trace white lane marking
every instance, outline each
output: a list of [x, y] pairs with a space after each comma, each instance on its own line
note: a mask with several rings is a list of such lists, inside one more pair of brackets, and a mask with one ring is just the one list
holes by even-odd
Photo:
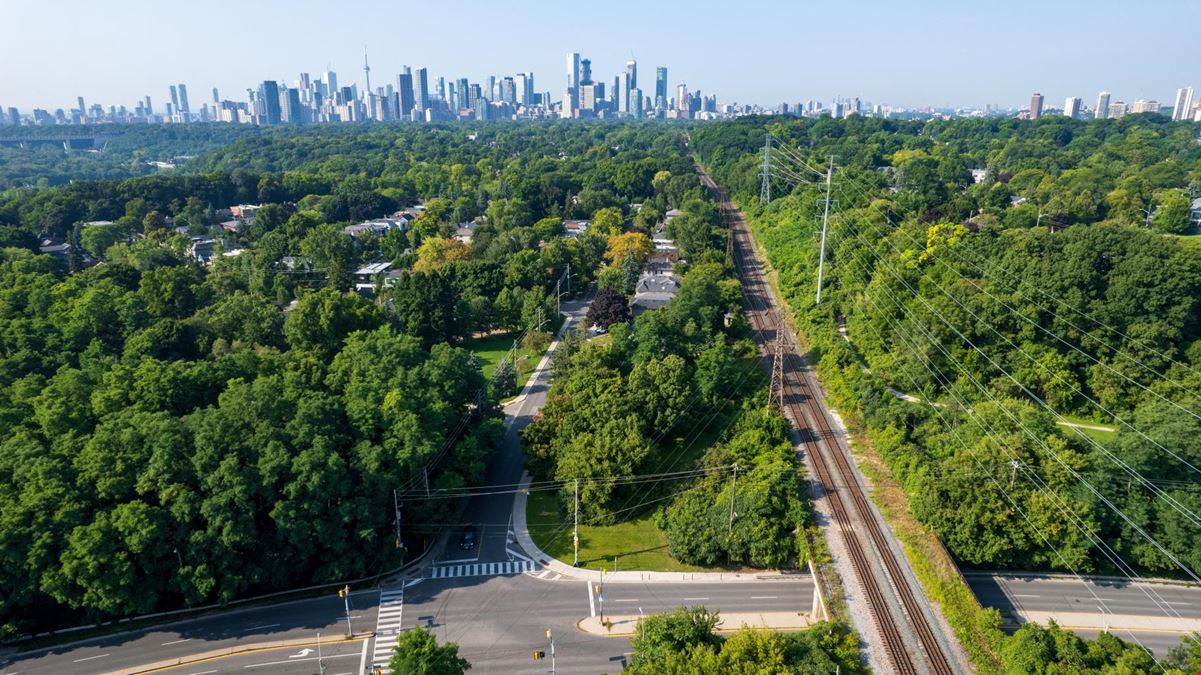
[[590, 616], [594, 617], [596, 616], [595, 605], [593, 596], [592, 585], [590, 581], [585, 581], [588, 597], [590, 609]]
[[181, 639], [168, 642], [162, 643], [162, 646], [165, 646], [177, 644], [192, 640], [189, 638]]
[[639, 600], [637, 599], [616, 599], [613, 601], [618, 602], [636, 602]]
[[751, 596], [751, 599], [759, 600], [770, 599], [778, 599], [778, 596]]
[[78, 663], [80, 662], [87, 661], [108, 656], [111, 653], [104, 653], [106, 654], [97, 655], [78, 659], [74, 660], [74, 663]]
[[1014, 597], [1037, 598], [1041, 597], [1041, 595], [1035, 594], [1013, 594]]
[[1190, 606], [1194, 603], [1186, 602], [1179, 602], [1167, 601], [1167, 604], [1171, 605]]
[[257, 630], [267, 628], [276, 627], [281, 624], [276, 623], [269, 624], [253, 627], [246, 630]]
[[547, 569], [549, 570], [544, 570], [541, 574], [537, 575], [537, 578], [542, 579], [543, 579], [551, 574], [551, 570]]
[[363, 674], [367, 673], [367, 664], [368, 644], [372, 641], [364, 638], [358, 673]]
[[219, 671], [215, 669], [214, 670], [202, 671], [188, 674], [191, 675], [209, 675], [213, 673], [217, 673]]
[[558, 580], [562, 578], [564, 576], [561, 574], [557, 574], [550, 580]]
[[709, 600], [709, 598], [707, 597], [687, 597], [682, 599], [685, 601], [702, 601]]
[[[281, 661], [268, 662], [246, 665], [243, 669], [250, 669], [264, 666], [279, 665], [286, 665], [306, 661], [318, 661], [317, 655], [312, 657]], [[345, 658], [350, 657], [352, 658], [357, 655], [351, 653], [345, 654], [327, 655], [321, 658], [326, 661], [338, 658]]]
[[459, 563], [468, 563], [477, 561], [479, 559], [476, 557], [467, 558], [448, 560], [438, 561], [439, 564], [446, 565], [454, 564]]
[[506, 553], [510, 555], [520, 559], [528, 562], [533, 562], [529, 557], [515, 551], [511, 549], [506, 548]]
[[415, 585], [421, 582], [424, 579], [418, 578], [409, 581], [404, 584], [404, 587], [407, 588]]

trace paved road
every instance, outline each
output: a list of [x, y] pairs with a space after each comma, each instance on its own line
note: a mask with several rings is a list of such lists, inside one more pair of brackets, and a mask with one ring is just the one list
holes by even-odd
[[[1122, 618], [1113, 620], [1125, 626], [1131, 626], [1130, 617], [1179, 617], [1189, 619], [1201, 619], [1201, 587], [1163, 584], [1133, 584], [1125, 581], [1087, 580], [1084, 584], [1080, 580], [1058, 577], [1039, 577], [971, 574], [966, 578], [982, 604], [997, 608], [1008, 622], [1015, 622], [1027, 612], [1074, 612], [1104, 614]], [[1114, 630], [1114, 634], [1128, 641], [1136, 640], [1162, 657], [1181, 640], [1180, 634], [1139, 630], [1135, 631]], [[1080, 635], [1094, 636], [1097, 631], [1079, 630]]]
[[[8, 662], [0, 661], [0, 673], [50, 672], [66, 675], [111, 671], [236, 645], [279, 640], [315, 637], [318, 632], [328, 636], [342, 636], [345, 632], [345, 615], [342, 601], [334, 594], [325, 597], [233, 612], [225, 612], [171, 625], [90, 640], [82, 644], [11, 656]], [[352, 593], [352, 622], [356, 622], [355, 631], [374, 628], [379, 594], [376, 590]]]
[[299, 648], [295, 647], [267, 650], [221, 658], [199, 663], [156, 671], [165, 675], [187, 674], [192, 675], [215, 675], [233, 673], [269, 673], [273, 675], [313, 675], [320, 672], [320, 667], [324, 667], [325, 675], [357, 675], [364, 660], [367, 639], [359, 639], [354, 641], [322, 644], [319, 657], [317, 647]]
[[[486, 471], [484, 484], [493, 486], [506, 485], [516, 486], [521, 480], [524, 470], [524, 456], [519, 432], [531, 422], [545, 404], [550, 386], [550, 369], [548, 363], [545, 369], [534, 374], [523, 399], [506, 407], [506, 423], [508, 427], [501, 444]], [[478, 530], [482, 530], [481, 543], [478, 550], [467, 552], [458, 549], [458, 537], [453, 537], [441, 559], [471, 559], [484, 562], [499, 562], [511, 559], [506, 552], [506, 540], [513, 508], [513, 494], [495, 494], [473, 498], [463, 516], [464, 522], [475, 524]], [[564, 329], [577, 326], [587, 312], [588, 302], [579, 300], [562, 303], [561, 312], [568, 317]]]
[[[533, 650], [547, 650], [545, 632], [550, 629], [556, 639], [557, 673], [620, 672], [629, 654], [629, 641], [625, 638], [604, 638], [577, 630], [577, 622], [601, 610], [599, 600], [586, 581], [565, 578], [553, 581], [534, 577], [532, 573], [510, 576], [423, 580], [406, 589], [402, 628], [407, 629], [420, 625], [432, 630], [440, 641], [458, 642], [461, 654], [474, 664], [471, 673], [546, 673], [549, 664], [532, 661]], [[808, 611], [812, 601], [813, 584], [807, 575], [794, 580], [735, 583], [690, 582], [678, 583], [607, 583], [604, 590], [605, 613], [628, 614], [663, 612], [681, 606], [702, 605], [718, 611]]]

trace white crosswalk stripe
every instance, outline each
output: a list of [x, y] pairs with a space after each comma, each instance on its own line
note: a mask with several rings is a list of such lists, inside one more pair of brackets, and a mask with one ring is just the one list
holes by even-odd
[[403, 609], [403, 588], [386, 589], [381, 592], [376, 631], [374, 649], [372, 657], [372, 664], [381, 668], [383, 673], [388, 673], [388, 666], [401, 629]]
[[432, 566], [429, 571], [429, 579], [483, 576], [499, 576], [520, 574], [534, 569], [534, 562], [521, 560], [495, 563], [479, 563], [473, 564]]

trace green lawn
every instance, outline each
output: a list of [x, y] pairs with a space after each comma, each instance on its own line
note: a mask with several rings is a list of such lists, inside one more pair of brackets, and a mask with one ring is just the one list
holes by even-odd
[[[672, 558], [668, 553], [666, 535], [654, 525], [653, 507], [630, 520], [610, 526], [580, 526], [580, 565], [587, 569], [662, 571], [713, 571], [705, 568], [684, 564]], [[679, 430], [671, 437], [659, 439], [654, 453], [641, 473], [649, 474], [694, 469], [707, 450], [723, 436], [730, 422], [739, 413], [735, 403], [730, 403], [717, 413]], [[570, 564], [573, 558], [571, 515], [560, 508], [554, 492], [534, 492], [529, 497], [527, 521], [532, 538], [544, 552]], [[736, 362], [734, 379], [738, 386], [729, 398], [738, 401], [748, 395], [765, 396], [764, 377], [758, 366], [757, 357], [747, 357]], [[669, 494], [662, 488], [646, 496], [647, 500], [656, 500]], [[656, 503], [667, 504], [666, 499]]]
[[1194, 230], [1187, 234], [1179, 235], [1167, 235], [1176, 239], [1185, 245], [1195, 248], [1201, 248], [1201, 233]]
[[[711, 570], [678, 562], [668, 555], [666, 536], [652, 523], [652, 513], [646, 513], [635, 519], [610, 526], [580, 526], [580, 566], [585, 569], [698, 572]], [[530, 494], [527, 510], [527, 523], [533, 541], [546, 553], [568, 564], [573, 562], [572, 530], [570, 514], [563, 512], [553, 492], [535, 492]]]
[[[518, 333], [510, 333], [471, 340], [466, 346], [480, 361], [484, 376], [490, 379], [498, 363], [511, 353], [513, 342]], [[542, 356], [542, 352], [531, 352], [518, 343], [518, 375], [519, 389], [523, 387], [540, 360]]]

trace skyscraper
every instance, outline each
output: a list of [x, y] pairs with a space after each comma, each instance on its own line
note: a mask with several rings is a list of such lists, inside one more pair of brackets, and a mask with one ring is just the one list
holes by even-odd
[[566, 92], [563, 109], [577, 109], [579, 106], [578, 90], [580, 83], [580, 54], [576, 52], [567, 53], [566, 62], [567, 73]]
[[1030, 119], [1037, 119], [1041, 116], [1043, 107], [1043, 97], [1041, 93], [1034, 93], [1031, 98], [1030, 111]]
[[335, 72], [331, 70], [327, 70], [325, 74], [325, 82], [331, 97], [338, 91], [339, 87], [338, 88], [337, 76]]
[[1190, 86], [1178, 89], [1172, 115], [1172, 119], [1176, 121], [1187, 120], [1191, 119], [1190, 113], [1191, 113], [1194, 91], [1193, 87]]
[[78, 96], [77, 99], [78, 109], [81, 115], [86, 115], [86, 110], [84, 98], [82, 96]]
[[416, 71], [416, 101], [415, 105], [416, 109], [424, 113], [429, 107], [428, 70], [424, 66]]
[[403, 69], [402, 73], [398, 75], [398, 118], [403, 119], [409, 119], [415, 106], [415, 99], [413, 77], [410, 67], [406, 65]]
[[1094, 119], [1107, 119], [1109, 116], [1110, 93], [1104, 91], [1099, 94], [1094, 112]]
[[1082, 104], [1082, 100], [1078, 97], [1068, 97], [1065, 101], [1063, 115], [1070, 118], [1078, 118], [1080, 114]]
[[580, 59], [579, 85], [593, 84], [590, 59]]
[[259, 96], [261, 108], [260, 112], [262, 123], [269, 125], [279, 124], [281, 121], [281, 112], [280, 99], [278, 85], [275, 81], [268, 80], [263, 82], [259, 89]]
[[655, 97], [655, 106], [661, 109], [666, 108], [666, 104], [668, 95], [668, 76], [666, 67], [656, 67], [656, 74]]
[[470, 94], [468, 79], [466, 78], [460, 78], [456, 87], [457, 108], [462, 109], [466, 109], [471, 107], [469, 97], [469, 92]]
[[171, 102], [174, 108], [178, 110], [179, 106], [179, 102], [177, 89], [175, 85], [170, 85], [169, 87]]
[[212, 87], [212, 100], [214, 104], [219, 106], [220, 102], [218, 87]]
[[627, 114], [631, 112], [630, 96], [629, 96], [631, 88], [630, 83], [630, 75], [628, 71], [620, 74], [616, 88], [616, 93], [618, 97], [617, 108], [620, 113]]
[[629, 77], [629, 88], [637, 88], [637, 62], [632, 58], [626, 64], [626, 71]]

